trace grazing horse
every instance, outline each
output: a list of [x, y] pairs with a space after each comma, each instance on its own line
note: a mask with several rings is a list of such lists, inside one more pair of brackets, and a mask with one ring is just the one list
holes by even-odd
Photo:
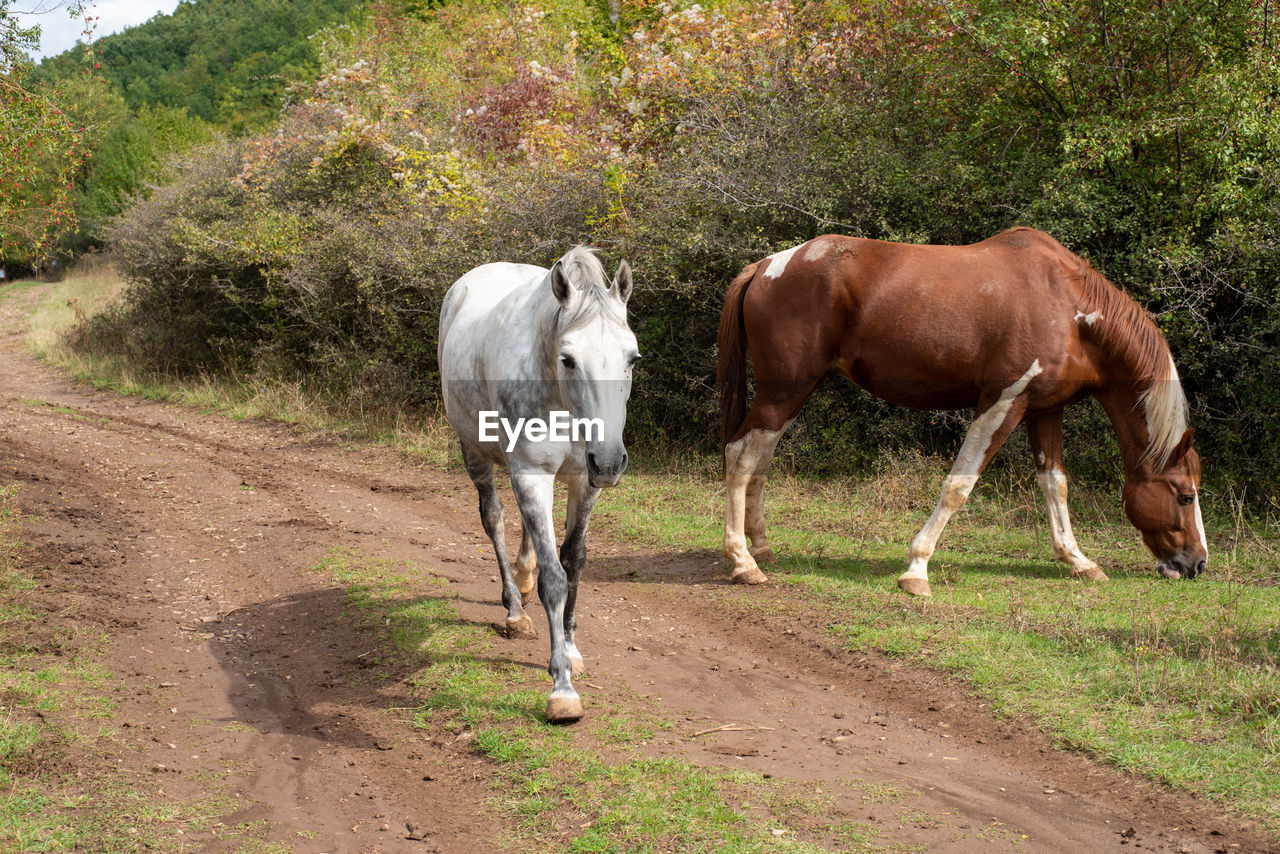
[[[1054, 553], [1078, 577], [1105, 581], [1106, 575], [1078, 547], [1070, 526], [1062, 451], [1063, 407], [1091, 395], [1099, 399], [1117, 434], [1125, 468], [1123, 507], [1167, 578], [1195, 577], [1207, 567], [1207, 547], [1198, 497], [1200, 465], [1187, 424], [1187, 403], [1167, 344], [1155, 324], [1133, 300], [1050, 236], [1029, 228], [1016, 228], [968, 246], [911, 245], [833, 235], [819, 237], [745, 267], [727, 289], [719, 330], [718, 374], [727, 493], [724, 553], [734, 563], [733, 580], [748, 584], [766, 581], [756, 562], [774, 558], [765, 535], [762, 490], [777, 442], [813, 391], [830, 372], [840, 373], [883, 400], [918, 409], [975, 408], [976, 414], [930, 518], [910, 543], [908, 568], [897, 585], [912, 595], [931, 595], [926, 566], [948, 518], [964, 504], [980, 473], [1019, 423], [1024, 423], [1049, 511]], [[746, 358], [749, 352], [756, 376], [756, 395], [747, 411]]]
[[[617, 485], [628, 459], [622, 436], [634, 362], [639, 358], [636, 339], [627, 324], [626, 305], [633, 289], [630, 266], [622, 261], [611, 284], [593, 251], [579, 245], [565, 253], [550, 269], [511, 263], [489, 263], [469, 271], [451, 286], [442, 305], [438, 349], [446, 415], [459, 436], [466, 468], [478, 491], [481, 520], [497, 554], [508, 635], [531, 637], [537, 635], [523, 607], [532, 596], [536, 567], [538, 593], [547, 615], [551, 645], [550, 672], [554, 684], [545, 715], [550, 722], [570, 722], [583, 717], [583, 707], [570, 679], [582, 670], [583, 661], [575, 643], [575, 605], [590, 513], [602, 487]], [[523, 524], [522, 544], [513, 569], [505, 548], [503, 506], [494, 484], [494, 465], [507, 465]], [[566, 537], [558, 552], [552, 518], [554, 479], [568, 484]]]

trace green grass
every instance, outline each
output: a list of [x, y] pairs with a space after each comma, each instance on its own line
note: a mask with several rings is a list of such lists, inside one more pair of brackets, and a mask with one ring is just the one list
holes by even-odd
[[[1250, 518], [1219, 501], [1206, 515], [1212, 562], [1210, 574], [1194, 582], [1168, 582], [1152, 572], [1153, 560], [1104, 494], [1086, 490], [1072, 503], [1081, 547], [1103, 565], [1112, 581], [1099, 584], [1076, 583], [1053, 560], [1037, 491], [1005, 475], [980, 489], [947, 529], [930, 565], [935, 597], [925, 602], [898, 593], [894, 579], [905, 567], [906, 544], [929, 510], [946, 467], [942, 461], [922, 459], [911, 473], [882, 471], [863, 484], [813, 483], [781, 475], [765, 494], [770, 540], [780, 559], [767, 573], [829, 617], [829, 630], [846, 649], [883, 653], [921, 666], [947, 671], [970, 685], [998, 714], [1026, 716], [1065, 745], [1085, 749], [1115, 765], [1205, 796], [1259, 819], [1280, 835], [1280, 590], [1277, 579], [1275, 519]], [[723, 489], [701, 471], [681, 475], [633, 474], [597, 508], [596, 527], [624, 540], [666, 549], [720, 551]], [[739, 607], [758, 608], [760, 596], [743, 589], [726, 597]]]
[[[793, 817], [798, 805], [816, 802], [801, 786], [744, 771], [695, 765], [681, 760], [645, 755], [645, 742], [672, 727], [653, 704], [627, 692], [624, 684], [609, 684], [609, 707], [591, 705], [587, 719], [570, 729], [545, 724], [543, 715], [549, 683], [544, 673], [501, 661], [495, 652], [493, 629], [462, 620], [443, 583], [421, 567], [334, 549], [316, 568], [346, 586], [354, 614], [385, 634], [390, 650], [374, 669], [406, 671], [416, 699], [411, 715], [412, 726], [449, 732], [492, 760], [497, 771], [492, 808], [508, 820], [520, 850], [579, 852], [651, 852], [677, 850], [690, 852], [823, 851], [816, 838], [837, 832], [818, 815], [805, 815], [804, 828], [777, 837], [773, 830]], [[764, 805], [765, 813], [747, 811], [745, 803]]]

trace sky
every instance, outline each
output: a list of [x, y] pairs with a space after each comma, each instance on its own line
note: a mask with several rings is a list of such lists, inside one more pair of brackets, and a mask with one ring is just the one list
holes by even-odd
[[[58, 54], [74, 46], [77, 40], [82, 39], [85, 22], [82, 18], [72, 19], [68, 14], [66, 0], [12, 0], [10, 10], [24, 25], [39, 24], [42, 30], [40, 48], [32, 53], [37, 61], [45, 57]], [[143, 22], [160, 12], [171, 13], [179, 0], [98, 0], [86, 3], [86, 15], [95, 16], [93, 38], [105, 36]]]

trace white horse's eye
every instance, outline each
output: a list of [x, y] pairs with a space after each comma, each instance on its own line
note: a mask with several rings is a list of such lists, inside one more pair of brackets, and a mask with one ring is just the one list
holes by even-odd
[[576, 362], [572, 356], [566, 355], [561, 355], [561, 361], [566, 369], [572, 370], [576, 368]]

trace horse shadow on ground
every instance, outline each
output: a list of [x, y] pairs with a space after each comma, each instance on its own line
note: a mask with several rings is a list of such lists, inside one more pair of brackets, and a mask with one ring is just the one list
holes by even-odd
[[[378, 748], [384, 740], [369, 723], [389, 709], [413, 711], [427, 702], [409, 688], [419, 670], [437, 661], [485, 664], [512, 672], [545, 677], [545, 665], [520, 659], [520, 649], [497, 645], [475, 650], [407, 651], [392, 649], [386, 628], [357, 613], [345, 588], [329, 587], [254, 603], [226, 614], [220, 621], [201, 627], [213, 635], [208, 643], [229, 680], [228, 698], [234, 710], [231, 718], [220, 723], [249, 725], [260, 731], [302, 736], [357, 749]], [[457, 596], [411, 595], [390, 604], [400, 614], [427, 605], [431, 631], [443, 634], [459, 629], [499, 633], [495, 622], [463, 618], [442, 605], [461, 601]], [[499, 696], [469, 700], [474, 703], [491, 704], [499, 714], [519, 713], [541, 723], [544, 697], [536, 701]], [[444, 698], [433, 698], [436, 705], [448, 705]]]
[[[589, 554], [584, 579], [631, 580], [665, 584], [703, 585], [710, 584], [732, 585], [730, 564], [717, 550], [699, 549], [662, 554], [610, 555], [594, 558]], [[818, 554], [792, 554], [780, 550], [775, 561], [760, 565], [762, 569], [773, 581], [807, 575], [852, 582], [885, 579], [888, 587], [895, 588], [896, 578], [906, 570], [905, 546], [902, 558], [860, 557], [855, 554], [822, 553]], [[1024, 559], [1014, 563], [994, 563], [968, 557], [958, 559], [941, 551], [930, 565], [930, 577], [935, 587], [941, 589], [972, 574], [1041, 582], [1058, 582], [1071, 578], [1069, 569], [1050, 560]]]

